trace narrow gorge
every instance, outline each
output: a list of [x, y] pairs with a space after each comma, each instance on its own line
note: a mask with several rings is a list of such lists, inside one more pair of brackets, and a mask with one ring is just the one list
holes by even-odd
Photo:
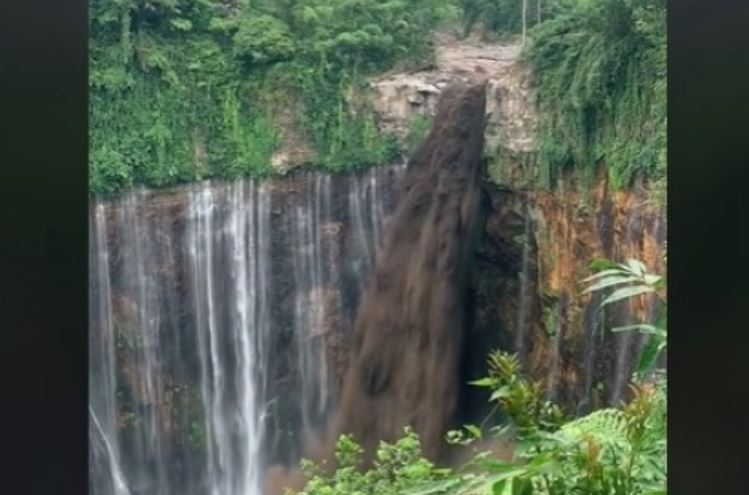
[[416, 114], [434, 118], [429, 134], [410, 159], [357, 171], [335, 174], [293, 165], [285, 176], [264, 179], [208, 180], [162, 189], [141, 189], [91, 199], [89, 220], [90, 294], [89, 392], [90, 492], [95, 495], [276, 495], [271, 473], [294, 469], [302, 456], [324, 455], [333, 434], [352, 431], [370, 451], [381, 439], [394, 439], [407, 423], [417, 427], [429, 458], [441, 459], [446, 429], [485, 417], [488, 393], [467, 383], [485, 375], [487, 353], [494, 348], [518, 353], [524, 369], [544, 384], [547, 395], [576, 415], [624, 400], [635, 359], [645, 342], [642, 335], [607, 333], [603, 328], [653, 320], [656, 303], [619, 305], [616, 311], [600, 309], [601, 296], [583, 294], [579, 283], [594, 258], [647, 260], [650, 268], [662, 269], [666, 213], [650, 202], [648, 181], [638, 179], [630, 189], [612, 190], [602, 172], [583, 193], [573, 170], [548, 189], [534, 186], [537, 118], [532, 86], [517, 43], [466, 43], [444, 44], [435, 66], [411, 73], [392, 73], [372, 81], [367, 89], [380, 127], [404, 139]]

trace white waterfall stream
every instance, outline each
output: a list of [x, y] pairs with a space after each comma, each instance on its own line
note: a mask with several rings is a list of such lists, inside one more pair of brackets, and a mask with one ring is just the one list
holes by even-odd
[[169, 191], [136, 190], [113, 199], [94, 201], [91, 210], [90, 414], [92, 445], [92, 473], [92, 495], [261, 495], [263, 471], [273, 461], [297, 462], [302, 431], [320, 427], [337, 399], [337, 380], [330, 357], [330, 333], [348, 331], [354, 304], [349, 293], [360, 293], [374, 260], [375, 247], [385, 214], [392, 208], [397, 181], [405, 166], [390, 166], [342, 177], [309, 172], [284, 181], [203, 182]]
[[[90, 494], [95, 495], [261, 495], [268, 466], [297, 464], [308, 440], [323, 432], [338, 405], [341, 374], [356, 308], [374, 264], [387, 216], [393, 209], [405, 163], [341, 176], [309, 171], [276, 180], [206, 181], [163, 191], [138, 190], [92, 202], [90, 212], [90, 331], [89, 378]], [[581, 329], [567, 328], [560, 321], [539, 336], [538, 254], [535, 233], [542, 221], [527, 204], [523, 209], [522, 246], [504, 270], [495, 251], [487, 260], [497, 271], [482, 274], [484, 284], [515, 276], [510, 291], [484, 294], [483, 318], [493, 322], [489, 309], [504, 297], [517, 304], [507, 304], [505, 346], [518, 352], [522, 363], [538, 357], [539, 344], [549, 347], [544, 366], [549, 399], [572, 400], [581, 414], [600, 401], [599, 383], [606, 382], [605, 402], [622, 398], [635, 349], [643, 344], [634, 337], [611, 336], [596, 294], [583, 311]], [[640, 220], [634, 219], [627, 239], [631, 244], [640, 237]], [[490, 342], [499, 327], [487, 326], [477, 338]], [[559, 319], [569, 301], [560, 299], [554, 309]], [[579, 381], [569, 386], [570, 358]]]

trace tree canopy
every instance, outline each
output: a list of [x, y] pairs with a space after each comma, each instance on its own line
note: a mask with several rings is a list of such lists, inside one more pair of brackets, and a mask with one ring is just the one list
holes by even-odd
[[279, 106], [298, 101], [296, 118], [317, 149], [316, 165], [334, 171], [379, 164], [392, 160], [397, 151], [393, 138], [380, 134], [365, 101], [356, 112], [349, 112], [346, 95], [370, 75], [401, 65], [405, 68], [422, 66], [434, 56], [433, 35], [441, 22], [460, 21], [467, 31], [481, 23], [491, 32], [516, 35], [529, 29], [526, 54], [535, 75], [542, 118], [539, 163], [543, 183], [550, 184], [561, 169], [573, 164], [585, 171], [604, 161], [616, 186], [625, 186], [638, 173], [665, 178], [665, 0], [94, 0], [90, 0], [90, 190], [97, 193], [112, 192], [140, 184], [156, 187], [208, 177], [266, 176], [274, 172], [269, 160], [280, 144], [275, 121]]

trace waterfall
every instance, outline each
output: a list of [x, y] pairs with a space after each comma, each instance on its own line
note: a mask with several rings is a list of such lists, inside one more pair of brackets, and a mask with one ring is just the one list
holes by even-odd
[[164, 191], [137, 190], [111, 199], [93, 201], [90, 216], [90, 392], [92, 495], [261, 495], [264, 469], [274, 463], [295, 464], [302, 453], [304, 432], [322, 427], [337, 400], [340, 379], [335, 362], [344, 355], [356, 305], [371, 270], [382, 225], [394, 205], [396, 186], [405, 169], [405, 163], [342, 176], [305, 171], [280, 180], [223, 182], [207, 181]]
[[[585, 414], [595, 408], [617, 406], [629, 397], [629, 384], [639, 355], [648, 339], [634, 332], [611, 332], [614, 328], [641, 322], [655, 322], [658, 307], [655, 295], [641, 301], [626, 301], [600, 307], [607, 293], [603, 291], [587, 295], [580, 281], [590, 273], [589, 261], [600, 257], [620, 261], [632, 258], [643, 258], [657, 271], [659, 250], [665, 238], [665, 228], [658, 213], [644, 206], [642, 201], [620, 198], [616, 209], [612, 200], [604, 196], [594, 222], [557, 199], [551, 204], [542, 196], [529, 197], [518, 194], [514, 199], [499, 199], [493, 207], [500, 216], [504, 207], [512, 212], [506, 224], [500, 222], [489, 224], [492, 234], [503, 233], [512, 242], [506, 270], [513, 274], [512, 283], [492, 286], [499, 296], [502, 313], [495, 325], [504, 327], [495, 346], [516, 352], [524, 369], [544, 384], [546, 398], [559, 403], [573, 414]], [[491, 273], [495, 267], [484, 262], [482, 268], [488, 277], [498, 278], [503, 275], [501, 270]], [[482, 257], [503, 244], [487, 245]]]
[[522, 256], [519, 277], [518, 310], [517, 315], [517, 323], [515, 335], [515, 351], [522, 363], [526, 356], [526, 345], [528, 316], [529, 310], [528, 306], [529, 302], [530, 273], [531, 249], [531, 237], [533, 234], [531, 228], [531, 216], [526, 205], [523, 212], [524, 222]]
[[118, 456], [117, 452], [113, 447], [112, 443], [109, 436], [102, 427], [91, 406], [89, 406], [90, 420], [94, 430], [91, 434], [92, 438], [97, 438], [101, 441], [95, 443], [99, 448], [92, 449], [101, 451], [103, 445], [104, 454], [107, 458], [107, 468], [112, 481], [112, 490], [117, 495], [131, 495], [124, 478], [121, 469], [117, 460]]
[[[338, 412], [355, 316], [380, 250], [381, 242], [407, 167], [405, 163], [346, 174], [296, 171], [281, 179], [202, 182], [160, 191], [142, 189], [92, 201], [89, 219], [90, 299], [89, 392], [90, 492], [94, 495], [262, 495], [269, 467], [294, 465], [325, 433], [333, 412]], [[548, 248], [551, 217], [541, 204], [521, 202], [519, 222], [505, 212], [502, 201], [512, 201], [512, 195], [498, 196], [491, 230], [482, 248], [476, 331], [471, 337], [471, 352], [485, 353], [494, 348], [515, 349], [525, 367], [548, 385], [548, 398], [561, 401], [579, 414], [624, 398], [634, 359], [645, 340], [639, 335], [612, 334], [611, 327], [655, 317], [655, 306], [642, 308], [649, 313], [634, 320], [627, 307], [600, 309], [602, 294], [593, 294], [579, 316], [579, 327], [570, 325], [577, 292], [564, 288], [552, 298], [555, 325], [545, 325], [545, 300], [539, 300], [541, 247]], [[645, 232], [657, 246], [665, 239], [665, 225], [636, 210], [627, 214], [622, 243], [611, 236], [615, 218], [604, 208], [596, 232], [606, 256], [620, 260], [640, 251]], [[580, 239], [563, 234], [559, 253], [572, 252]], [[471, 379], [481, 376], [478, 364], [471, 369]], [[523, 234], [520, 247], [510, 240]]]
[[329, 219], [330, 197], [330, 177], [311, 173], [312, 192], [305, 203], [296, 206], [293, 217], [294, 222], [292, 239], [295, 245], [294, 251], [298, 254], [292, 258], [296, 293], [294, 309], [294, 327], [297, 338], [302, 383], [303, 427], [308, 429], [326, 414], [331, 398], [331, 379], [326, 345], [328, 328], [325, 324], [326, 296], [322, 263], [324, 258], [320, 226]]
[[259, 494], [263, 416], [262, 391], [265, 367], [264, 356], [269, 327], [266, 291], [268, 252], [264, 237], [270, 228], [267, 189], [252, 182], [237, 182], [226, 188], [217, 190], [207, 182], [190, 191], [187, 236], [189, 267], [191, 267], [192, 305], [195, 311], [195, 333], [200, 359], [200, 386], [206, 436], [206, 482], [210, 495]]
[[[94, 465], [101, 464], [106, 472], [105, 480], [109, 483], [109, 491], [114, 495], [130, 495], [120, 468], [116, 410], [116, 377], [114, 365], [115, 346], [110, 299], [111, 295], [109, 283], [109, 261], [106, 247], [106, 223], [103, 206], [99, 204], [95, 208], [92, 220], [89, 224], [90, 240], [90, 288], [91, 296], [95, 303], [90, 306], [92, 311], [89, 317], [92, 325], [98, 327], [100, 331], [92, 336], [90, 348], [90, 366], [89, 395], [92, 401], [89, 407], [90, 417], [90, 437], [93, 445], [90, 450]], [[94, 412], [94, 408], [99, 411], [100, 419]]]

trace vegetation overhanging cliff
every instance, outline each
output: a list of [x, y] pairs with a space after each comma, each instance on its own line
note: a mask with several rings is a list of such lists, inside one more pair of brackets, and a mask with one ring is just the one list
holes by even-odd
[[[533, 175], [535, 185], [553, 186], [561, 171], [573, 165], [590, 177], [597, 164], [607, 167], [613, 187], [626, 187], [638, 175], [665, 180], [665, 1], [661, 0], [551, 0], [547, 2], [527, 2], [525, 17], [513, 1], [439, 0], [376, 1], [372, 0], [289, 0], [284, 2], [217, 0], [91, 0], [91, 145], [90, 190], [95, 193], [114, 192], [140, 184], [155, 187], [208, 178], [261, 177], [285, 172], [291, 164], [310, 164], [333, 172], [386, 163], [404, 150], [404, 145], [379, 128], [370, 101], [351, 101], [351, 96], [377, 73], [424, 69], [434, 62], [435, 34], [446, 24], [462, 23], [467, 32], [483, 23], [486, 38], [519, 34], [528, 28], [524, 57], [531, 69], [541, 115], [538, 128], [539, 148], [530, 159], [538, 169]], [[500, 162], [508, 157], [490, 157]]]

